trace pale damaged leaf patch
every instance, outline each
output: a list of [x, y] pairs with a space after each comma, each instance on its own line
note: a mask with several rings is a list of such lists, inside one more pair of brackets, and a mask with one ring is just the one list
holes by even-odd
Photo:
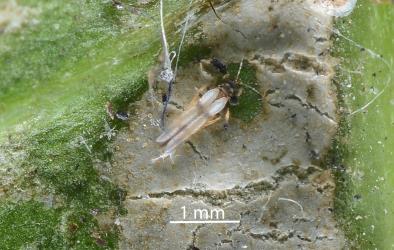
[[348, 16], [353, 10], [356, 5], [357, 1], [358, 0], [320, 0], [316, 1], [313, 1], [312, 5], [315, 10], [328, 15], [331, 16], [339, 17]]
[[36, 9], [33, 9], [29, 7], [19, 5], [15, 0], [11, 0], [1, 3], [0, 4], [0, 34], [14, 32], [20, 29], [24, 24], [36, 25], [39, 21], [33, 17], [38, 15], [40, 11]]

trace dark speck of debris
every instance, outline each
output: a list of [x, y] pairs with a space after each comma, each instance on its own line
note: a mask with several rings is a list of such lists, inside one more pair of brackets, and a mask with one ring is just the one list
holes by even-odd
[[162, 96], [162, 101], [164, 104], [167, 100], [167, 96], [168, 95], [164, 94]]
[[124, 8], [123, 3], [119, 1], [115, 0], [112, 0], [112, 4], [115, 8], [119, 10], [123, 10]]
[[357, 194], [353, 196], [354, 200], [359, 200], [363, 197], [359, 194]]
[[108, 243], [104, 240], [100, 238], [95, 238], [95, 240], [97, 244], [97, 245], [102, 246], [108, 245], [106, 244]]
[[361, 47], [360, 50], [361, 51], [363, 51], [361, 52], [365, 51], [365, 48]]
[[319, 160], [320, 158], [319, 153], [315, 150], [311, 150], [310, 152], [310, 156], [312, 160]]
[[322, 37], [319, 37], [315, 38], [316, 43], [317, 42], [321, 42], [320, 43], [322, 42], [326, 42], [327, 40], [327, 38]]
[[309, 133], [307, 131], [306, 134], [306, 141], [308, 144], [311, 140], [311, 137]]
[[376, 73], [375, 72], [371, 75], [374, 77], [376, 77]]
[[213, 58], [211, 61], [211, 63], [215, 68], [219, 70], [220, 73], [225, 74], [227, 73], [227, 66], [221, 62], [221, 61], [216, 58]]
[[118, 111], [116, 114], [116, 118], [121, 119], [119, 120], [125, 121], [129, 119], [129, 114], [126, 112], [122, 111]]
[[72, 223], [68, 225], [68, 229], [70, 233], [75, 233], [78, 228], [78, 225], [74, 223]]

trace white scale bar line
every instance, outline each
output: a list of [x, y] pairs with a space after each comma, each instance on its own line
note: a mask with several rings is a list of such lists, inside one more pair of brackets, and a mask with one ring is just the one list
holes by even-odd
[[211, 224], [227, 224], [234, 223], [238, 224], [241, 222], [238, 220], [208, 220], [196, 221], [186, 220], [183, 220], [179, 221], [170, 221], [170, 224], [204, 224], [202, 223]]

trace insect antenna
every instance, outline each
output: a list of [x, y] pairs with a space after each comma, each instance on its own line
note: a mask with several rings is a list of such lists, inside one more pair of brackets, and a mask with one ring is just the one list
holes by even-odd
[[247, 88], [259, 95], [262, 98], [260, 99], [261, 101], [263, 97], [259, 91], [253, 87], [248, 84], [240, 82], [239, 79], [241, 71], [243, 66], [244, 56], [243, 56], [241, 60], [240, 64], [235, 81], [237, 83], [242, 86]]
[[241, 60], [239, 68], [237, 74], [235, 81], [236, 82], [238, 82], [241, 70], [243, 66], [244, 56], [243, 56]]

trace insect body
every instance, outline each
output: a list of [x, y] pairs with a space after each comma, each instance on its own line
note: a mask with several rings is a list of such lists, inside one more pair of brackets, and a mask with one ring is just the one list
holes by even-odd
[[187, 109], [171, 122], [167, 130], [164, 131], [155, 141], [164, 147], [164, 152], [158, 157], [151, 161], [155, 162], [160, 159], [164, 159], [169, 157], [173, 160], [174, 153], [177, 146], [186, 141], [190, 137], [202, 128], [210, 125], [220, 120], [221, 114], [225, 116], [226, 124], [229, 118], [229, 110], [227, 104], [234, 105], [238, 104], [238, 98], [242, 90], [236, 82], [231, 80], [224, 80], [224, 82], [215, 88], [211, 89], [206, 92], [199, 98], [194, 98]]
[[186, 140], [200, 129], [207, 123], [208, 123], [214, 119], [216, 115], [222, 111], [225, 107], [228, 101], [228, 97], [222, 97], [218, 98], [220, 93], [219, 87], [208, 91], [198, 100], [196, 105], [185, 111], [176, 119], [171, 123], [168, 130], [161, 134], [155, 141], [161, 144], [161, 145], [165, 145], [164, 153], [157, 159], [169, 157], [173, 158], [173, 154], [177, 146]]

